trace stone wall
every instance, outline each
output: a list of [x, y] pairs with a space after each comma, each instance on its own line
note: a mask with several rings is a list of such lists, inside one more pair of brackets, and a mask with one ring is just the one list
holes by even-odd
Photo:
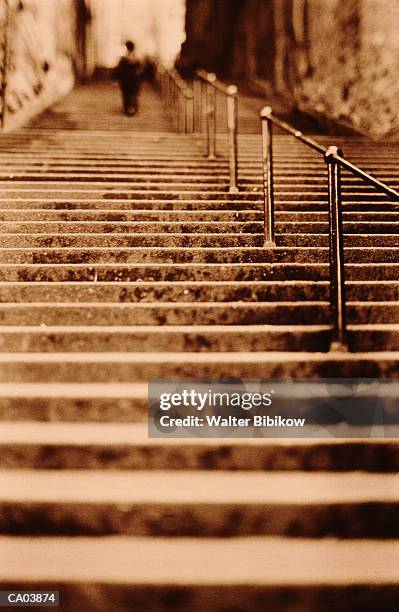
[[183, 69], [197, 65], [213, 70], [222, 76], [249, 84], [261, 79], [272, 89], [285, 96], [299, 108], [346, 124], [374, 137], [381, 137], [399, 129], [399, 82], [397, 78], [399, 71], [399, 0], [187, 0], [187, 12], [186, 23], [187, 39], [183, 46], [179, 66]]
[[72, 0], [7, 0], [3, 5], [3, 11], [0, 17], [2, 57], [1, 123], [2, 129], [10, 130], [15, 128], [68, 92], [74, 84], [75, 71], [79, 69], [78, 63], [82, 50], [79, 46], [78, 11], [79, 2]]

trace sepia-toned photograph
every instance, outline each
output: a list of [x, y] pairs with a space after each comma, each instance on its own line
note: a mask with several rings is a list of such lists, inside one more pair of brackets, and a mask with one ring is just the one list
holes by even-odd
[[399, 612], [399, 0], [0, 0], [0, 609], [58, 609], [62, 612]]

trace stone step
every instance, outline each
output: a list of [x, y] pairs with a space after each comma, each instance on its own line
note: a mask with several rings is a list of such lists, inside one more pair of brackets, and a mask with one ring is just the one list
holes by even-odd
[[[24, 222], [2, 221], [0, 228], [0, 234], [70, 234], [92, 233], [104, 235], [113, 233], [120, 234], [155, 233], [179, 233], [183, 234], [200, 233], [209, 233], [213, 234], [226, 233], [263, 233], [263, 221], [233, 221], [227, 222], [209, 219], [208, 221], [172, 221], [166, 222], [159, 220], [129, 222], [121, 221], [55, 221], [28, 221]], [[369, 236], [384, 235], [396, 236], [399, 232], [399, 222], [383, 223], [370, 221], [366, 223], [356, 222], [344, 222], [344, 232], [348, 237], [365, 235]], [[328, 223], [316, 222], [278, 222], [275, 224], [277, 237], [283, 234], [298, 234], [302, 236], [309, 234], [328, 234]]]
[[127, 383], [152, 379], [172, 379], [176, 378], [213, 379], [237, 377], [248, 378], [293, 378], [300, 371], [303, 378], [346, 378], [350, 377], [371, 378], [394, 378], [397, 374], [398, 352], [390, 351], [349, 353], [278, 352], [271, 351], [252, 353], [201, 353], [197, 352], [133, 353], [114, 352], [108, 353], [0, 353], [0, 381], [4, 383], [42, 383], [46, 382], [61, 383], [99, 383], [105, 380], [110, 383]]
[[[351, 350], [356, 351], [371, 351], [380, 350], [384, 346], [387, 350], [394, 351], [399, 350], [399, 327], [398, 323], [390, 322], [376, 324], [371, 323], [358, 325], [350, 325], [348, 329], [350, 336], [350, 342]], [[389, 316], [386, 318], [389, 320]]]
[[[0, 421], [5, 422], [15, 422], [86, 423], [140, 423], [143, 434], [148, 439], [147, 425], [148, 383], [101, 382], [97, 383], [86, 383], [22, 382], [18, 384], [1, 382], [0, 387]], [[317, 421], [322, 426], [327, 442], [336, 443], [340, 438], [343, 445], [361, 437], [366, 445], [380, 442], [388, 454], [397, 435], [398, 427], [396, 393], [395, 384], [386, 384], [378, 387], [379, 406], [385, 423], [382, 431], [379, 425], [370, 430], [370, 409], [374, 410], [375, 402], [374, 387], [361, 391], [362, 410], [352, 417], [351, 423], [337, 423], [336, 413], [321, 412]], [[289, 388], [284, 396], [284, 389], [279, 389], [278, 413], [284, 418], [303, 417], [310, 415], [315, 422], [315, 407], [325, 402], [325, 389], [322, 384], [321, 389], [315, 389], [310, 399], [308, 388], [296, 388], [294, 397]], [[334, 470], [355, 469], [355, 459], [341, 450], [336, 458]], [[375, 471], [395, 471], [396, 459], [389, 454], [382, 456]], [[301, 438], [302, 442], [323, 443], [323, 439], [318, 439], [321, 430], [309, 431], [309, 437]], [[325, 455], [321, 451], [317, 454], [318, 462], [314, 458], [314, 466], [321, 470], [326, 460]], [[289, 448], [297, 443], [292, 439], [279, 438], [276, 442], [284, 444]], [[294, 468], [296, 454], [288, 452], [290, 457], [287, 466]], [[195, 444], [204, 439], [195, 437]], [[372, 452], [369, 447], [369, 456], [371, 462]], [[236, 438], [223, 438], [228, 442]], [[362, 465], [361, 469], [372, 470]], [[363, 456], [357, 453], [359, 460]], [[176, 443], [183, 442], [180, 438]], [[46, 454], [48, 462], [50, 457]], [[307, 469], [312, 469], [309, 464]]]
[[[126, 282], [122, 281], [60, 282], [39, 282], [35, 281], [25, 282], [0, 281], [0, 302], [54, 302], [58, 301], [77, 302], [92, 302], [170, 301], [209, 301], [231, 301], [235, 299], [243, 301], [281, 300], [329, 300], [329, 282], [298, 280], [293, 281], [263, 280], [257, 281], [243, 280], [224, 282], [221, 277], [218, 281], [155, 281], [147, 282], [143, 280]], [[349, 301], [399, 301], [399, 281], [371, 281], [346, 281], [346, 296]]]
[[[200, 176], [219, 177], [223, 176], [228, 177], [229, 171], [228, 160], [222, 158], [212, 161], [205, 159], [188, 160], [182, 161], [165, 159], [157, 161], [155, 156], [147, 159], [139, 159], [132, 155], [130, 159], [113, 157], [105, 158], [92, 156], [82, 157], [78, 155], [69, 157], [65, 155], [60, 158], [51, 153], [46, 156], [29, 157], [29, 153], [20, 158], [15, 152], [12, 156], [0, 156], [0, 172], [4, 174], [14, 172], [18, 175], [28, 173], [37, 175], [45, 173], [50, 176], [54, 173], [62, 175], [72, 173], [83, 174], [116, 174], [135, 176], [169, 176], [173, 177], [192, 176], [194, 172]], [[324, 182], [326, 178], [326, 168], [324, 162], [294, 162], [290, 160], [286, 161], [280, 155], [274, 163], [274, 175], [277, 180], [286, 178], [291, 182], [295, 182], [295, 177], [301, 180], [308, 179]], [[397, 172], [399, 168], [399, 164], [391, 164], [387, 163], [372, 166], [374, 174], [384, 181], [394, 184], [398, 182]], [[240, 171], [240, 177], [246, 178], [259, 177], [261, 173], [261, 166], [260, 162], [243, 159], [238, 165]], [[362, 185], [362, 180], [348, 172], [343, 171], [341, 178], [343, 183], [354, 183]]]
[[338, 427], [336, 438], [334, 425], [329, 427], [332, 437], [328, 439], [243, 438], [218, 438], [164, 439], [148, 438], [148, 427], [146, 423], [126, 424], [128, 423], [3, 422], [0, 446], [0, 469], [77, 470], [97, 469], [102, 470], [197, 470], [296, 471], [330, 471], [343, 472], [357, 470], [373, 472], [396, 472], [399, 467], [399, 443], [397, 439], [362, 439], [362, 427], [353, 426], [347, 439], [340, 439]]
[[150, 536], [201, 536], [206, 537], [264, 535], [277, 535], [309, 537], [398, 537], [399, 478], [397, 474], [346, 473], [225, 471], [193, 472], [174, 471], [58, 470], [18, 470], [0, 470], [0, 529], [2, 534], [37, 535], [106, 535], [116, 534]]
[[[154, 221], [162, 223], [178, 222], [182, 223], [191, 222], [254, 222], [263, 223], [263, 214], [259, 207], [254, 207], [238, 209], [234, 207], [217, 210], [208, 209], [204, 210], [189, 209], [183, 210], [142, 208], [130, 210], [122, 209], [106, 209], [96, 210], [90, 209], [58, 210], [46, 209], [33, 211], [29, 209], [8, 209], [0, 211], [0, 222], [38, 222], [42, 221], [57, 222], [111, 222], [146, 222]], [[386, 233], [396, 233], [399, 223], [397, 213], [369, 212], [344, 212], [343, 216], [345, 232], [358, 229], [368, 232], [373, 228], [386, 227]], [[318, 223], [324, 230], [328, 221], [328, 211], [323, 212], [299, 211], [277, 211], [275, 216], [277, 229], [281, 223], [293, 226], [305, 223], [312, 224], [315, 229]]]
[[246, 201], [261, 200], [261, 191], [255, 190], [240, 193], [236, 195], [221, 191], [194, 190], [190, 192], [186, 191], [163, 191], [158, 189], [153, 191], [133, 189], [131, 185], [124, 186], [112, 184], [107, 187], [102, 186], [97, 183], [92, 185], [75, 183], [67, 188], [64, 183], [58, 184], [54, 182], [45, 182], [40, 186], [36, 183], [32, 186], [27, 182], [16, 185], [15, 182], [8, 181], [2, 185], [1, 192], [3, 198], [37, 198], [45, 200], [57, 198], [78, 198], [82, 197], [86, 199], [123, 200], [166, 200], [203, 200], [238, 201], [242, 202]]
[[[41, 247], [33, 248], [0, 248], [0, 264], [32, 264], [93, 263], [168, 263], [289, 263], [324, 263], [328, 261], [329, 251], [328, 247], [279, 247], [272, 249], [242, 246], [233, 248], [213, 247], [129, 247], [119, 248], [83, 247], [45, 248]], [[366, 262], [371, 263], [397, 263], [399, 256], [399, 247], [348, 247], [345, 254], [345, 262], [350, 263]]]
[[86, 221], [90, 223], [97, 222], [109, 223], [122, 222], [143, 222], [157, 221], [166, 223], [173, 222], [210, 222], [214, 221], [231, 222], [244, 222], [262, 221], [261, 211], [251, 210], [237, 211], [233, 209], [214, 212], [210, 210], [200, 211], [163, 211], [145, 209], [139, 210], [105, 210], [101, 211], [89, 210], [76, 210], [72, 211], [56, 210], [47, 210], [35, 211], [19, 209], [13, 210], [0, 211], [0, 222], [8, 222], [48, 222], [77, 222], [81, 223]]
[[[116, 325], [120, 326], [133, 325], [236, 325], [272, 324], [280, 325], [301, 324], [307, 319], [315, 325], [325, 325], [329, 320], [329, 303], [325, 301], [269, 302], [258, 303], [246, 302], [156, 302], [120, 303], [100, 303], [84, 302], [77, 304], [72, 302], [56, 303], [47, 302], [26, 304], [22, 303], [0, 303], [0, 326], [29, 325], [90, 325]], [[373, 315], [373, 319], [386, 318], [385, 310], [382, 308]], [[399, 305], [393, 304], [390, 311], [398, 317]], [[356, 312], [356, 322], [363, 317]], [[356, 307], [361, 311], [363, 303]]]
[[[118, 282], [146, 282], [181, 281], [224, 281], [301, 280], [326, 280], [328, 276], [328, 264], [285, 264], [232, 263], [206, 264], [187, 263], [169, 264], [158, 263], [132, 264], [51, 264], [3, 264], [0, 268], [0, 281], [51, 282], [85, 282], [89, 281]], [[358, 277], [362, 274], [369, 278], [378, 275], [378, 278], [397, 279], [399, 264], [376, 264], [363, 267], [361, 264], [347, 265], [348, 276]]]
[[270, 537], [217, 539], [197, 538], [126, 537], [121, 536], [80, 538], [62, 537], [41, 537], [35, 538], [3, 536], [0, 541], [4, 562], [0, 567], [0, 584], [2, 589], [14, 590], [22, 585], [26, 588], [45, 591], [54, 586], [59, 590], [62, 609], [68, 612], [79, 609], [91, 612], [109, 609], [109, 601], [120, 612], [149, 609], [181, 608], [196, 612], [219, 609], [222, 601], [225, 608], [253, 612], [260, 610], [289, 610], [295, 612], [313, 609], [315, 604], [344, 612], [358, 612], [365, 610], [393, 610], [397, 607], [399, 574], [399, 545], [396, 540], [350, 540]]
[[[176, 247], [180, 248], [203, 247], [222, 247], [229, 248], [250, 246], [255, 247], [263, 247], [264, 239], [264, 233], [221, 233], [217, 234], [199, 233], [190, 234], [174, 233], [152, 233], [129, 234], [118, 235], [114, 233], [110, 235], [81, 233], [77, 234], [28, 234], [16, 236], [15, 234], [2, 234], [2, 248], [33, 248], [74, 248], [78, 247], [86, 249], [91, 247], [102, 248], [108, 247], [113, 248], [156, 247]], [[399, 233], [390, 241], [380, 236], [378, 246], [395, 246], [395, 238], [399, 247]], [[307, 240], [290, 240], [294, 245], [298, 242], [312, 242], [311, 237]], [[312, 241], [321, 244], [325, 242], [322, 235], [319, 241], [316, 237]], [[284, 235], [278, 239], [285, 244]]]
[[[346, 234], [344, 237], [344, 248], [377, 247], [399, 247], [399, 234], [372, 234], [368, 233], [363, 235], [353, 234]], [[276, 234], [276, 242], [277, 246], [298, 247], [303, 247], [307, 246], [312, 247], [317, 246], [324, 247], [328, 247], [329, 243], [329, 236], [326, 234], [317, 234], [305, 235], [292, 233]], [[261, 243], [262, 235], [258, 236], [255, 234], [251, 234], [254, 238], [254, 244]], [[241, 241], [246, 241], [247, 237], [241, 237]]]
[[[170, 170], [154, 168], [151, 173], [145, 170], [139, 171], [133, 167], [121, 168], [105, 168], [101, 166], [89, 168], [85, 167], [67, 168], [68, 167], [56, 168], [46, 166], [39, 168], [4, 167], [0, 165], [0, 181], [40, 181], [44, 179], [50, 181], [88, 181], [93, 182], [102, 181], [113, 182], [118, 181], [139, 184], [143, 183], [154, 184], [172, 184], [179, 185], [187, 183], [202, 185], [229, 185], [229, 179], [228, 168], [212, 171], [208, 169], [196, 169], [196, 173], [185, 171]], [[294, 187], [301, 190], [325, 190], [326, 178], [326, 173], [322, 168], [320, 173], [290, 172], [292, 174], [276, 172], [274, 176], [274, 185], [282, 187]], [[241, 170], [239, 176], [239, 184], [241, 188], [261, 184], [262, 178], [260, 163], [259, 168], [252, 171]], [[371, 193], [370, 187], [356, 177], [342, 175], [341, 184], [344, 190]], [[399, 181], [396, 177], [388, 174], [382, 178], [394, 188]]]
[[[73, 180], [73, 188], [65, 189], [65, 184], [71, 180], [67, 178], [63, 181], [35, 181], [32, 186], [30, 181], [0, 181], [0, 186], [3, 196], [39, 197], [47, 193], [47, 199], [53, 197], [62, 197], [83, 194], [91, 193], [94, 198], [103, 197], [113, 199], [125, 199], [129, 197], [129, 192], [132, 199], [178, 199], [182, 200], [207, 199], [233, 200], [232, 195], [224, 189], [215, 190], [215, 184], [203, 184], [200, 189], [195, 189], [191, 184], [165, 183], [151, 183], [135, 184], [121, 181], [116, 178], [112, 181], [99, 180], [90, 182], [82, 179], [81, 181]], [[311, 187], [298, 187], [298, 190], [281, 187], [276, 187], [276, 193], [277, 199], [321, 201], [327, 201], [327, 186], [317, 188]], [[356, 187], [345, 187], [342, 191], [343, 196], [350, 196], [351, 200], [386, 201], [387, 196], [370, 188], [361, 190]], [[241, 190], [234, 198], [241, 201], [259, 199], [261, 192], [261, 182], [258, 186], [248, 187]]]
[[[297, 350], [319, 352], [329, 351], [330, 331], [329, 325], [280, 325], [276, 324], [248, 325], [170, 325], [166, 326], [134, 325], [92, 325], [88, 326], [70, 325], [42, 325], [1, 326], [0, 350], [10, 352], [100, 352], [152, 351], [168, 352], [172, 345], [175, 352], [202, 352], [293, 351]], [[364, 323], [360, 325], [348, 325], [348, 340], [349, 350], [357, 352], [367, 351], [374, 352], [384, 350], [399, 351], [399, 323], [380, 323], [368, 324]]]
[[[106, 199], [70, 198], [45, 200], [41, 198], [31, 199], [25, 198], [12, 199], [8, 198], [0, 202], [0, 210], [28, 210], [33, 211], [33, 215], [38, 211], [50, 210], [67, 211], [83, 211], [88, 210], [93, 212], [98, 211], [133, 211], [137, 210], [164, 211], [234, 211], [249, 210], [262, 211], [262, 202], [254, 200], [243, 201], [210, 199], [206, 200], [194, 200], [156, 199], [145, 200], [141, 199]], [[293, 202], [301, 212], [305, 204]], [[319, 207], [323, 205], [323, 210], [327, 211], [327, 207], [322, 203], [316, 203]]]
[[[55, 234], [31, 234], [19, 235], [17, 239], [15, 234], [2, 234], [2, 248], [12, 248], [18, 246], [18, 248], [72, 248], [78, 246], [83, 248], [94, 247], [163, 247], [221, 247], [254, 246], [262, 247], [264, 242], [264, 234], [259, 232], [245, 233], [236, 232], [183, 234], [170, 232], [166, 233], [152, 233], [117, 234], [113, 233], [108, 235], [79, 233]], [[360, 235], [350, 234], [345, 236], [344, 247], [399, 247], [399, 232], [395, 234]], [[276, 246], [301, 247], [328, 247], [329, 239], [327, 234], [316, 234], [306, 235], [290, 233], [276, 235]]]
[[353, 301], [347, 303], [349, 314], [349, 319], [352, 324], [372, 324], [377, 323], [390, 324], [399, 323], [399, 302], [383, 302], [373, 301], [363, 302]]
[[[209, 281], [186, 282], [182, 281], [168, 282], [148, 282], [119, 282], [41, 283], [30, 282], [20, 283], [8, 283], [0, 282], [0, 303], [9, 302], [70, 302], [119, 302], [123, 303], [136, 302], [182, 302], [241, 301], [250, 302], [274, 300], [293, 301], [314, 300], [329, 300], [329, 283], [325, 281], [315, 282], [311, 281], [281, 282], [264, 281], [260, 282], [250, 281], [246, 282], [238, 281], [223, 282]], [[395, 283], [393, 288], [389, 283], [364, 287], [375, 300], [378, 291], [384, 297], [386, 285], [391, 291], [394, 300], [399, 290], [399, 283]]]
[[[0, 282], [140, 282], [189, 281], [193, 282], [202, 281], [296, 281], [312, 280], [316, 281], [329, 280], [329, 267], [327, 263], [295, 263], [273, 263], [224, 263], [207, 264], [189, 263], [167, 264], [160, 263], [130, 264], [118, 263], [88, 264], [3, 264], [0, 268]], [[399, 264], [391, 263], [378, 264], [357, 263], [345, 265], [346, 279], [360, 282], [397, 281], [399, 273]]]
[[[36, 198], [13, 198], [7, 197], [0, 200], [0, 210], [30, 210], [34, 211], [53, 210], [90, 210], [94, 211], [101, 210], [109, 211], [114, 210], [120, 211], [125, 210], [172, 210], [190, 211], [213, 210], [218, 211], [233, 210], [237, 211], [248, 210], [263, 211], [263, 205], [261, 200], [228, 201], [216, 199], [196, 200], [154, 199], [145, 200], [141, 199], [97, 199], [73, 197], [69, 198], [54, 198], [50, 199]], [[291, 211], [300, 213], [309, 212], [319, 212], [326, 213], [328, 209], [327, 201], [293, 200], [275, 198], [275, 211], [278, 213]], [[398, 205], [391, 202], [386, 203], [380, 202], [371, 203], [360, 201], [354, 202], [345, 202], [343, 206], [343, 212], [374, 212], [378, 213], [391, 212], [399, 212]]]
[[[173, 157], [165, 155], [157, 156], [156, 152], [149, 154], [144, 151], [140, 154], [127, 151], [110, 153], [91, 150], [84, 153], [67, 150], [60, 151], [50, 147], [44, 150], [32, 152], [29, 148], [22, 153], [17, 149], [9, 150], [5, 144], [0, 157], [0, 167], [7, 169], [53, 169], [76, 168], [80, 171], [87, 168], [105, 169], [127, 169], [137, 172], [152, 174], [158, 172], [179, 173], [193, 173], [197, 171], [214, 174], [220, 172], [225, 174], [228, 170], [228, 162], [226, 157], [219, 157], [215, 160], [209, 161], [205, 156], [197, 155], [191, 157], [181, 156], [175, 151]], [[277, 176], [313, 176], [325, 180], [326, 172], [324, 163], [317, 159], [305, 159], [285, 156], [276, 151], [274, 157], [274, 169]], [[388, 158], [380, 160], [361, 160], [363, 169], [373, 174], [382, 180], [397, 179], [399, 164]], [[239, 155], [239, 170], [250, 175], [260, 173], [261, 162], [259, 158]], [[358, 181], [352, 174], [342, 171], [342, 178]]]
[[[6, 352], [130, 352], [146, 352], [150, 351], [169, 352], [172, 345], [175, 352], [211, 352], [284, 351], [303, 350], [321, 352], [329, 349], [330, 327], [327, 325], [216, 325], [134, 325], [119, 326], [115, 325], [60, 325], [54, 324], [50, 326], [49, 325], [0, 326], [0, 350]], [[388, 346], [387, 330], [383, 336]], [[373, 350], [378, 350], [378, 343]]]
[[130, 423], [139, 421], [143, 422], [147, 417], [147, 383], [76, 383], [22, 383], [17, 385], [12, 383], [0, 383], [0, 421], [17, 421], [25, 423], [29, 421], [76, 422]]

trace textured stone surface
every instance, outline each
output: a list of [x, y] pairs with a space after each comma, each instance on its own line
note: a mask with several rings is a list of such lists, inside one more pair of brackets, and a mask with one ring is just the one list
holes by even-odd
[[260, 78], [302, 110], [344, 123], [377, 138], [399, 130], [398, 106], [399, 90], [397, 75], [399, 68], [399, 45], [397, 31], [399, 16], [399, 3], [388, 0], [345, 0], [239, 0], [233, 3], [216, 0], [189, 0], [186, 20], [187, 40], [183, 45], [179, 66], [201, 65], [224, 76], [242, 81], [247, 84]]
[[282, 612], [317, 612], [331, 610], [343, 612], [370, 612], [395, 609], [399, 601], [398, 544], [394, 541], [375, 542], [353, 541], [270, 538], [242, 538], [229, 540], [144, 538], [39, 538], [32, 541], [21, 536], [17, 539], [2, 537], [0, 543], [5, 563], [1, 564], [0, 584], [3, 589], [17, 585], [57, 588], [61, 591], [62, 609], [68, 612], [108, 610], [110, 601], [120, 612], [172, 610], [184, 612], [188, 609], [195, 612], [235, 610], [257, 612], [261, 609]]
[[[356, 474], [352, 472], [339, 474], [259, 472], [194, 472], [152, 471], [148, 473], [140, 471], [42, 471], [0, 471], [0, 529], [3, 534], [28, 534], [103, 535], [108, 534], [188, 536], [212, 536], [281, 535], [309, 537], [399, 537], [399, 477], [395, 474]], [[26, 487], [27, 477], [30, 484]]]
[[[49, 403], [53, 399], [53, 404], [47, 416], [48, 422], [40, 421], [40, 407], [45, 405], [46, 398], [36, 398], [36, 412], [33, 398], [20, 399], [20, 403], [27, 408], [32, 407], [31, 415], [25, 412], [25, 419], [32, 421], [22, 423], [1, 421], [2, 438], [0, 445], [0, 469], [74, 470], [171, 470], [182, 471], [189, 470], [268, 471], [323, 471], [350, 472], [356, 470], [375, 472], [396, 472], [399, 468], [399, 442], [394, 439], [358, 439], [366, 430], [359, 426], [346, 430], [351, 439], [340, 439], [340, 426], [328, 425], [332, 437], [326, 439], [226, 438], [162, 439], [148, 438], [148, 427], [144, 421], [146, 410], [146, 398], [142, 397], [141, 414], [137, 415], [140, 402], [116, 397], [106, 400], [92, 397], [90, 402], [77, 399], [76, 417], [79, 422], [71, 423], [73, 417], [66, 398], [56, 413], [54, 398], [47, 398]], [[127, 418], [141, 417], [143, 423], [116, 423], [124, 406]], [[286, 400], [286, 409], [280, 415], [298, 415], [298, 403]], [[17, 419], [15, 404], [8, 403], [8, 418]], [[6, 405], [3, 398], [0, 402], [0, 418], [4, 418]], [[394, 435], [397, 427], [386, 427], [386, 435]], [[28, 386], [24, 385], [20, 392], [30, 393]], [[390, 407], [394, 413], [394, 399]], [[101, 410], [94, 411], [96, 403]]]

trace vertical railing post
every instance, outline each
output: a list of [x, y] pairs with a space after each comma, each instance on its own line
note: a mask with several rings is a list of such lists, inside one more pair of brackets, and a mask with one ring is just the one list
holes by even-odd
[[191, 133], [191, 134], [195, 132], [195, 101], [194, 94], [189, 91], [187, 99], [187, 112], [186, 127], [187, 133]]
[[180, 128], [181, 116], [180, 118], [181, 111], [179, 97], [179, 92], [177, 87], [174, 81], [173, 80], [174, 104], [176, 119], [176, 129], [179, 133]]
[[193, 84], [194, 100], [194, 112], [193, 131], [197, 133], [201, 133], [202, 113], [202, 102], [201, 98], [202, 94], [202, 82], [198, 79], [194, 78]]
[[207, 153], [208, 159], [213, 160], [216, 158], [216, 90], [213, 84], [216, 80], [216, 75], [212, 73], [209, 73], [207, 79], [208, 79], [207, 88]]
[[274, 199], [273, 178], [273, 157], [272, 134], [272, 123], [271, 119], [272, 113], [272, 108], [267, 106], [262, 109], [260, 114], [261, 118], [262, 132], [262, 162], [263, 180], [264, 202], [264, 246], [271, 248], [276, 246], [275, 239]]
[[228, 138], [229, 160], [230, 181], [229, 190], [230, 193], [238, 193], [237, 178], [237, 114], [237, 87], [234, 85], [230, 85], [227, 90], [227, 118]]
[[176, 85], [179, 110], [179, 118], [178, 131], [182, 134], [185, 130], [185, 113], [186, 109], [185, 102], [185, 97], [179, 87], [177, 86]]
[[332, 317], [332, 330], [330, 346], [330, 351], [348, 351], [346, 326], [345, 295], [345, 280], [344, 257], [343, 231], [341, 185], [340, 180], [340, 166], [333, 156], [338, 155], [343, 156], [342, 151], [335, 146], [329, 146], [325, 154], [325, 161], [327, 165], [328, 173], [329, 222], [329, 250], [330, 272], [330, 294]]
[[207, 108], [207, 86], [205, 82], [201, 80], [201, 86], [200, 103], [201, 107], [200, 118], [200, 132], [203, 133], [207, 130], [207, 126], [206, 128], [207, 122], [206, 116]]
[[188, 122], [189, 106], [189, 102], [188, 98], [185, 93], [182, 92], [182, 96], [184, 108], [184, 111], [183, 132], [187, 134], [189, 130], [188, 129]]

